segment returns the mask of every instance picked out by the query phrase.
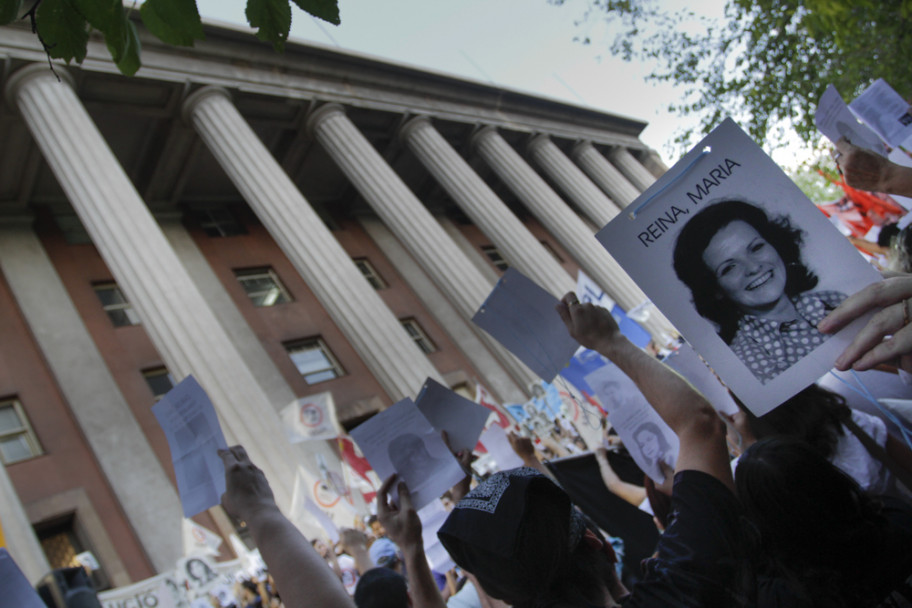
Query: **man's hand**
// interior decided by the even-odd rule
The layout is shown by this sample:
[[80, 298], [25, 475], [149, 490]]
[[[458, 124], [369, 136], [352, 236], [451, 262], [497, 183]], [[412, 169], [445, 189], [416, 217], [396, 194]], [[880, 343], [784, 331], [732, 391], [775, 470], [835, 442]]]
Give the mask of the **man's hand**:
[[396, 473], [385, 480], [377, 495], [377, 511], [378, 519], [385, 529], [389, 538], [404, 551], [415, 548], [423, 548], [422, 533], [422, 525], [416, 511], [413, 507], [409, 490], [404, 482], [400, 482], [398, 486], [399, 506], [393, 505], [389, 499], [389, 492], [397, 478]]
[[535, 452], [534, 445], [530, 438], [520, 436], [512, 432], [510, 432], [507, 436], [511, 447], [517, 455], [525, 462], [537, 459]]
[[223, 506], [229, 514], [241, 521], [247, 521], [251, 519], [259, 512], [265, 509], [277, 509], [274, 496], [263, 472], [252, 463], [243, 447], [238, 445], [217, 452], [223, 461], [226, 475], [226, 491], [221, 500]]
[[340, 530], [340, 543], [345, 552], [352, 556], [360, 550], [366, 550], [368, 538], [364, 532], [350, 528]]
[[567, 328], [570, 335], [583, 346], [604, 354], [603, 349], [607, 348], [621, 335], [617, 323], [607, 309], [589, 303], [581, 304], [574, 292], [568, 292], [557, 306], [556, 309]]

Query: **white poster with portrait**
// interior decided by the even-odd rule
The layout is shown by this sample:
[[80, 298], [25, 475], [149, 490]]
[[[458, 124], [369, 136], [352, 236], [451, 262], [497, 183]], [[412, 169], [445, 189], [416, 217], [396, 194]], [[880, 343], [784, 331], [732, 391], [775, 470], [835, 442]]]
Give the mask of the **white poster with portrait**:
[[633, 381], [622, 372], [616, 365], [609, 363], [588, 374], [585, 379], [608, 411], [608, 420], [614, 430], [622, 440], [629, 453], [641, 470], [657, 483], [664, 482], [664, 474], [660, 463], [664, 463], [673, 469], [676, 461], [679, 449], [679, 441], [677, 436], [652, 407]]
[[764, 414], [817, 379], [829, 369], [863, 323], [860, 319], [832, 337], [816, 331], [817, 323], [850, 294], [881, 278], [804, 194], [732, 120], [728, 118], [597, 235], [599, 240], [719, 376], [756, 415]]

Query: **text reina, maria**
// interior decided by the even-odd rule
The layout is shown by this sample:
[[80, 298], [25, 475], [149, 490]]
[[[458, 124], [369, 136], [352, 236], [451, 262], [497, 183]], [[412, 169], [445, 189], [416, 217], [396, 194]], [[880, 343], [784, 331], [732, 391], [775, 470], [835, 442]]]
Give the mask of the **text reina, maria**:
[[[719, 186], [722, 181], [731, 176], [735, 167], [742, 166], [734, 160], [727, 158], [722, 162], [710, 170], [701, 182], [697, 182], [692, 191], [688, 191], [686, 194], [690, 202], [690, 206], [695, 206], [703, 202], [713, 188]], [[682, 208], [672, 204], [665, 212], [645, 227], [644, 231], [640, 232], [637, 237], [642, 244], [647, 247], [654, 243], [678, 221], [679, 217], [690, 214], [690, 210], [685, 204]]]

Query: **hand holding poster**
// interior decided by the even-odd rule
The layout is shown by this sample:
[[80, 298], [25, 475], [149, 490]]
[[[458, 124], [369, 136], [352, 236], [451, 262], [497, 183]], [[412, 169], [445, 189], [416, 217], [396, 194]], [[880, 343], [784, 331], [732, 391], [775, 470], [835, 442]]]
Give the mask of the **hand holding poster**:
[[632, 213], [620, 214], [598, 234], [599, 240], [720, 377], [756, 415], [762, 415], [809, 384], [829, 369], [863, 323], [861, 318], [832, 337], [816, 330], [817, 323], [847, 296], [880, 277], [780, 169], [735, 123], [728, 118], [631, 205]]

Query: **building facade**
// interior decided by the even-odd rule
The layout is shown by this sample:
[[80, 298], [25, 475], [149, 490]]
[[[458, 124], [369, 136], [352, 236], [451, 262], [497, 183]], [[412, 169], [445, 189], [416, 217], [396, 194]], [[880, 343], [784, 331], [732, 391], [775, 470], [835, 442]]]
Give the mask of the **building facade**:
[[[505, 268], [513, 265], [557, 296], [572, 288], [582, 269], [628, 310], [644, 302], [644, 296], [592, 236], [665, 170], [657, 156], [638, 139], [643, 122], [314, 45], [292, 44], [279, 56], [248, 33], [209, 24], [205, 40], [192, 49], [167, 47], [142, 32], [144, 66], [134, 78], [119, 76], [100, 40], [93, 40], [82, 66], [50, 66], [35, 36], [25, 26], [0, 28], [4, 103], [0, 111], [0, 450], [0, 521], [11, 552], [32, 581], [86, 549], [99, 560], [101, 585], [120, 586], [169, 569], [181, 553], [181, 513], [167, 443], [149, 407], [178, 380], [192, 373], [213, 399], [229, 442], [242, 442], [271, 481], [280, 504], [288, 505], [301, 447], [287, 443], [276, 413], [296, 398], [329, 390], [347, 429], [405, 396], [414, 396], [428, 376], [471, 396], [480, 384], [501, 402], [524, 402], [535, 375], [469, 321]], [[226, 536], [235, 528], [218, 507], [195, 519]], [[646, 327], [657, 338], [673, 330], [655, 313]]]

